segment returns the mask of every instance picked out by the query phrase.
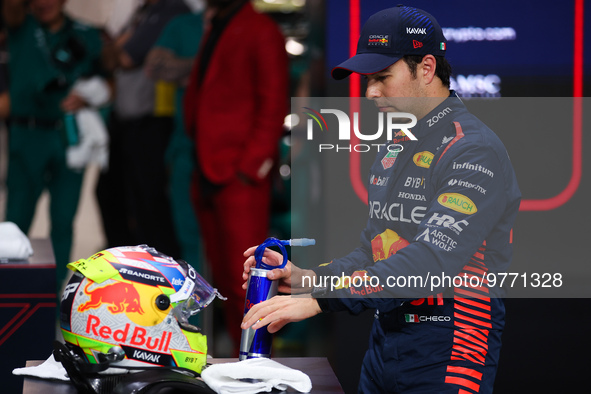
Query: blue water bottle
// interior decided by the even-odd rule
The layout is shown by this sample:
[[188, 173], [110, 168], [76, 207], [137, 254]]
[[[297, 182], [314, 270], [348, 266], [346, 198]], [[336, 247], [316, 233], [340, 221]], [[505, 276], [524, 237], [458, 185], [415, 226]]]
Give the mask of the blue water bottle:
[[77, 121], [75, 113], [71, 112], [66, 112], [64, 115], [64, 125], [67, 143], [68, 146], [73, 146], [78, 145], [79, 141], [79, 134]]
[[[256, 248], [254, 256], [256, 263], [255, 268], [251, 268], [246, 295], [244, 310], [244, 315], [255, 305], [271, 298], [277, 294], [278, 282], [267, 279], [267, 272], [273, 269], [286, 267], [287, 261], [287, 253], [284, 245], [297, 246], [306, 246], [315, 244], [315, 240], [311, 239], [307, 239], [279, 240], [275, 238], [269, 238]], [[271, 353], [272, 335], [267, 331], [267, 325], [256, 330], [251, 327], [247, 329], [243, 329], [242, 332], [239, 356], [239, 360], [263, 357], [269, 358]], [[280, 250], [283, 257], [283, 261], [281, 265], [277, 266], [269, 265], [263, 262], [262, 259], [265, 249], [270, 246], [277, 246]]]

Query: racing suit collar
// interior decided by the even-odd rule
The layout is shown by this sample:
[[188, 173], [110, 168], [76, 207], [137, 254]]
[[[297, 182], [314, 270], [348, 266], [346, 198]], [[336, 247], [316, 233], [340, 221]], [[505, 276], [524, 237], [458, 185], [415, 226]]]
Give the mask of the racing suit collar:
[[418, 121], [416, 126], [410, 131], [420, 140], [420, 136], [424, 137], [434, 131], [438, 130], [443, 124], [448, 124], [461, 112], [467, 111], [465, 106], [454, 90], [450, 90], [450, 95], [441, 103], [432, 110], [425, 116]]

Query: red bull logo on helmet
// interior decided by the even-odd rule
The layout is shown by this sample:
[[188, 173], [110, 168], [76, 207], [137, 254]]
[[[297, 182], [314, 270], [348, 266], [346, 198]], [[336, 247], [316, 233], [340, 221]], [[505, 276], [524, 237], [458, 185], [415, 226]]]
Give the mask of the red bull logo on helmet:
[[123, 314], [133, 323], [143, 326], [153, 326], [158, 324], [166, 318], [170, 309], [162, 310], [156, 307], [156, 299], [158, 295], [163, 294], [163, 289], [168, 291], [170, 289], [138, 283], [129, 283], [124, 281], [112, 280], [107, 284], [100, 286], [96, 283], [86, 279], [87, 283], [83, 282], [84, 292], [80, 292], [80, 296], [76, 297], [77, 311], [82, 313], [94, 310], [96, 310], [95, 314], [105, 318], [107, 314], [118, 315]]
[[167, 353], [173, 333], [169, 331], [163, 331], [159, 337], [154, 337], [147, 335], [147, 329], [137, 326], [133, 326], [127, 322], [122, 329], [114, 330], [110, 327], [101, 323], [100, 317], [90, 314], [88, 316], [85, 333], [106, 340], [112, 340], [119, 343], [137, 347], [145, 347], [150, 350]]
[[126, 312], [132, 312], [141, 314], [145, 313], [140, 304], [140, 297], [137, 291], [132, 284], [122, 282], [118, 282], [90, 290], [89, 288], [93, 282], [89, 282], [84, 289], [84, 293], [91, 297], [88, 301], [82, 304], [78, 308], [78, 312], [83, 312], [89, 309], [95, 309], [104, 304], [110, 304], [107, 309], [114, 314]]

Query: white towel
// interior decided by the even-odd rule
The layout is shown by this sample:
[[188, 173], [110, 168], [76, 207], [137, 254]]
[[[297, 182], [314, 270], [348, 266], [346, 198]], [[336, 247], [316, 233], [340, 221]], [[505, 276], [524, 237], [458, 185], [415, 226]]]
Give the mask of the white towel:
[[15, 223], [9, 222], [2, 222], [0, 225], [0, 259], [10, 259], [23, 260], [27, 259], [34, 253], [30, 242], [26, 235], [25, 235]]
[[[12, 373], [15, 375], [20, 375], [36, 377], [46, 379], [54, 379], [58, 380], [69, 381], [69, 377], [61, 362], [56, 361], [52, 353], [49, 358], [41, 364], [37, 366], [19, 368], [13, 369]], [[133, 372], [140, 372], [138, 371], [130, 371], [124, 368], [117, 368], [116, 366], [112, 366], [104, 371], [97, 372], [102, 375], [114, 375], [125, 374]], [[137, 367], [138, 365], [132, 360], [125, 359], [117, 364], [123, 367], [128, 366], [132, 366]]]
[[111, 96], [111, 92], [108, 83], [103, 78], [96, 76], [77, 80], [72, 88], [90, 107], [100, 107], [108, 103]]
[[66, 153], [66, 157], [68, 168], [75, 170], [83, 170], [88, 164], [92, 163], [96, 164], [102, 169], [106, 169], [108, 162], [108, 158], [109, 152], [108, 148], [109, 142], [109, 137], [107, 129], [101, 116], [97, 109], [109, 102], [111, 94], [109, 86], [103, 78], [96, 76], [90, 78], [80, 79], [74, 85], [72, 90], [86, 102], [89, 106], [81, 109], [75, 113], [75, 119], [77, 124], [79, 141], [78, 145], [68, 147]]
[[108, 158], [109, 152], [108, 148], [109, 142], [109, 137], [107, 129], [98, 111], [92, 108], [83, 108], [76, 112], [76, 121], [78, 126], [80, 143], [77, 145], [68, 147], [66, 153], [67, 164], [70, 169], [77, 170], [81, 170], [91, 163], [97, 164], [102, 169], [106, 169], [108, 162]]
[[[208, 386], [219, 394], [241, 393], [241, 394], [265, 392], [269, 392], [274, 388], [281, 390], [286, 390], [288, 386], [301, 392], [310, 392], [312, 385], [309, 377], [303, 372], [285, 366], [273, 360], [265, 358], [254, 358], [232, 363], [213, 364], [202, 371], [201, 376]], [[253, 382], [243, 381], [239, 379], [253, 379]]]
[[55, 360], [53, 354], [47, 359], [47, 360], [38, 366], [19, 368], [14, 369], [12, 372], [15, 375], [31, 376], [40, 378], [49, 379], [54, 379], [58, 380], [69, 381], [66, 371], [63, 367], [61, 363]]

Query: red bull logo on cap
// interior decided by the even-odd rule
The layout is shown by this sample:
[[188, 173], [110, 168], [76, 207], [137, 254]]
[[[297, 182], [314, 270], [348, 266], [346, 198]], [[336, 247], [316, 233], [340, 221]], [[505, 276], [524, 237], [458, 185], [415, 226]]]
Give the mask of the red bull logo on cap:
[[390, 40], [389, 39], [389, 35], [377, 34], [372, 34], [374, 35], [369, 35], [368, 40], [368, 46], [382, 46], [389, 47]]

